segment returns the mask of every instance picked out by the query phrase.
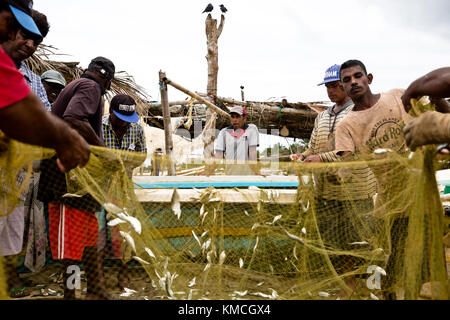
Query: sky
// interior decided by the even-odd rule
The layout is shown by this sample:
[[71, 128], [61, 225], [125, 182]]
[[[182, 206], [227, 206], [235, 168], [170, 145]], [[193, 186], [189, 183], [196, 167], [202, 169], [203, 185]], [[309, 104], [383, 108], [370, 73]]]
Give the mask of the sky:
[[[211, 1], [214, 6], [213, 17], [220, 21], [219, 5], [223, 3], [228, 9], [223, 32], [219, 40], [219, 73], [218, 96], [240, 99], [240, 85], [245, 86], [245, 100], [256, 101], [278, 100], [285, 98], [292, 102], [328, 101], [325, 88], [316, 86], [323, 80], [325, 70], [330, 66], [351, 59], [360, 59], [374, 76], [372, 91], [376, 93], [396, 88], [407, 88], [412, 81], [434, 69], [450, 65], [450, 0], [314, 0], [258, 0], [221, 0], [221, 2]], [[71, 55], [53, 59], [80, 62], [81, 67], [86, 68], [92, 58], [103, 55], [115, 63], [117, 71], [126, 71], [155, 101], [159, 101], [158, 72], [163, 69], [169, 78], [192, 91], [206, 92], [207, 76], [205, 21], [207, 15], [201, 13], [210, 1], [192, 0], [167, 0], [163, 1], [145, 0], [82, 0], [72, 1], [34, 0], [34, 8], [47, 15], [51, 29], [43, 43], [59, 48], [58, 53]], [[170, 87], [169, 96], [170, 101], [183, 100], [187, 96]]]

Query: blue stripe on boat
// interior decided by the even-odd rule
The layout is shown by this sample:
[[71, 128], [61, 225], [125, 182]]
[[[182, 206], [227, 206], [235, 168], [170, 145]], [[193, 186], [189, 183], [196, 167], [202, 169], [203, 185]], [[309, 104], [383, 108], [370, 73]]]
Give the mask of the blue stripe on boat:
[[298, 188], [298, 182], [254, 182], [248, 181], [250, 182], [188, 182], [172, 183], [174, 182], [166, 183], [144, 183], [136, 184], [137, 188], [144, 189], [187, 189], [197, 188], [197, 189], [213, 187], [214, 188], [240, 188], [245, 187], [247, 188], [253, 186], [263, 188]]

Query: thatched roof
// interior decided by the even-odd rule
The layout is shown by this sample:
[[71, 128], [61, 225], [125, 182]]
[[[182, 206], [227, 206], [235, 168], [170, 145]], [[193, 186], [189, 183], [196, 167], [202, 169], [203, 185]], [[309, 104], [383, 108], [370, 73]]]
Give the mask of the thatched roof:
[[[68, 83], [80, 77], [84, 70], [79, 66], [79, 62], [64, 62], [51, 60], [51, 57], [56, 56], [64, 56], [66, 55], [57, 53], [57, 49], [51, 46], [45, 45], [40, 45], [38, 49], [34, 55], [25, 61], [28, 67], [34, 72], [39, 75], [49, 70], [55, 70], [61, 73]], [[134, 78], [125, 71], [118, 71], [116, 74], [111, 86], [111, 90], [106, 97], [110, 101], [116, 94], [127, 94], [134, 98], [137, 104], [137, 111], [140, 116], [147, 115], [146, 107], [151, 99], [145, 90], [135, 82]]]

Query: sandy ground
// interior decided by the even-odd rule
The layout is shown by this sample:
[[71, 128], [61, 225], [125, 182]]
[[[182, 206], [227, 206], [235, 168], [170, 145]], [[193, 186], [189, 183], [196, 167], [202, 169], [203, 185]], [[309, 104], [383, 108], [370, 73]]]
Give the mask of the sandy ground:
[[[143, 268], [137, 267], [130, 268], [131, 291], [121, 291], [118, 287], [117, 277], [119, 269], [115, 267], [104, 267], [107, 287], [109, 292], [115, 300], [158, 300], [162, 299], [161, 294], [156, 291], [152, 285], [152, 281]], [[14, 300], [59, 300], [63, 299], [63, 286], [61, 265], [49, 265], [41, 272], [34, 274], [22, 274], [21, 277], [25, 280], [32, 281], [32, 286], [30, 286], [31, 296]], [[81, 290], [76, 290], [76, 295], [77, 299], [83, 299], [86, 291], [86, 280], [82, 271], [81, 282]], [[422, 290], [420, 299], [425, 300], [431, 298], [429, 289], [425, 285]], [[446, 249], [447, 267], [450, 286], [450, 248]], [[238, 279], [233, 279], [230, 275], [229, 279], [230, 283], [240, 280]], [[333, 296], [323, 300], [337, 299]], [[262, 279], [254, 279], [258, 282]]]
[[[105, 275], [108, 292], [117, 300], [158, 300], [157, 296], [150, 279], [143, 268], [131, 268], [130, 275], [132, 285], [130, 289], [134, 289], [135, 292], [128, 293], [120, 290], [117, 286], [117, 280], [118, 268], [109, 268], [105, 267]], [[31, 296], [13, 300], [58, 300], [63, 299], [63, 290], [62, 269], [60, 265], [52, 265], [46, 267], [44, 270], [36, 274], [25, 274], [20, 276], [24, 279], [32, 282], [32, 286], [29, 287], [31, 291]], [[86, 279], [82, 271], [81, 282], [81, 290], [76, 290], [76, 295], [77, 299], [83, 299], [86, 291]]]

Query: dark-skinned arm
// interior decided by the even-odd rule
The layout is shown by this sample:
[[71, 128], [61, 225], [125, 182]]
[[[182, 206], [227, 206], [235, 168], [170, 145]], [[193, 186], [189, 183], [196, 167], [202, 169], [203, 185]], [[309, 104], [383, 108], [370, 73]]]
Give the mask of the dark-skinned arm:
[[62, 171], [68, 171], [78, 166], [83, 167], [88, 162], [90, 154], [90, 147], [86, 141], [74, 130], [63, 121], [57, 117], [46, 111], [42, 103], [34, 93], [32, 93], [24, 99], [10, 106], [0, 109], [0, 128], [8, 137], [24, 143], [34, 145], [55, 149], [58, 156], [58, 165]]
[[[435, 70], [420, 78], [413, 82], [408, 88], [405, 92], [402, 98], [403, 105], [408, 113], [411, 107], [410, 103], [411, 99], [418, 99], [424, 96], [428, 96], [432, 99], [442, 99], [450, 96], [450, 67], [446, 67]], [[439, 106], [437, 108], [443, 108], [444, 111], [448, 107]]]

